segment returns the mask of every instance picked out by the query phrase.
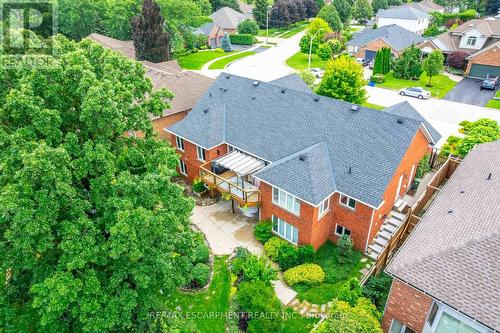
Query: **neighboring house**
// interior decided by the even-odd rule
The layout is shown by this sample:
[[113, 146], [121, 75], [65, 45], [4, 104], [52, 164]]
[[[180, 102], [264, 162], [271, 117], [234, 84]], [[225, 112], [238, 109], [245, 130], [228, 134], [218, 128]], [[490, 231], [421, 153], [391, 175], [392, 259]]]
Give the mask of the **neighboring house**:
[[[146, 70], [146, 75], [151, 79], [154, 90], [165, 88], [171, 91], [174, 95], [170, 108], [165, 110], [161, 117], [151, 117], [154, 128], [161, 138], [169, 138], [168, 134], [162, 129], [184, 118], [214, 81], [212, 79], [193, 72], [182, 71], [176, 60], [159, 63], [142, 62]], [[110, 49], [121, 53], [131, 59], [135, 59], [135, 53], [132, 41], [122, 41], [98, 34], [94, 33], [89, 36], [89, 38]]]
[[424, 43], [420, 47], [425, 52], [429, 52], [435, 49], [439, 49], [446, 55], [454, 51], [461, 51], [469, 54], [467, 67], [465, 73], [467, 76], [475, 78], [485, 78], [487, 75], [494, 76], [500, 75], [500, 19], [488, 18], [486, 19], [474, 19], [464, 23], [453, 30], [439, 35]]
[[397, 25], [407, 30], [415, 33], [418, 35], [422, 35], [424, 31], [428, 27], [430, 19], [430, 15], [418, 9], [408, 6], [402, 5], [404, 6], [392, 7], [385, 9], [380, 9], [376, 14], [376, 21], [377, 27], [381, 27], [389, 25]]
[[244, 1], [238, 0], [238, 3], [241, 11], [247, 19], [253, 19], [253, 13], [254, 5], [245, 3]]
[[402, 51], [413, 44], [417, 45], [424, 42], [424, 38], [395, 24], [393, 24], [373, 29], [365, 29], [354, 34], [352, 39], [346, 43], [348, 52], [357, 58], [373, 59], [380, 48], [384, 47], [388, 47], [391, 49], [391, 53], [395, 56], [399, 55]]
[[207, 44], [210, 48], [214, 48], [221, 47], [222, 43], [222, 39], [224, 35], [224, 29], [217, 25], [213, 22], [210, 22], [203, 25], [194, 31], [194, 34], [199, 35], [203, 35], [207, 37]]
[[385, 309], [382, 325], [385, 332], [396, 333], [410, 333], [414, 332], [433, 333], [487, 333], [500, 332], [500, 290], [498, 286], [500, 279], [499, 261], [500, 255], [500, 141], [477, 145], [466, 157], [441, 190], [416, 227], [387, 267], [386, 272], [394, 277], [391, 289]]
[[422, 0], [424, 1], [416, 2], [410, 2], [404, 5], [414, 8], [423, 12], [429, 14], [433, 12], [437, 12], [444, 13], [444, 7], [437, 4], [430, 0]]
[[198, 176], [212, 189], [222, 193], [247, 212], [258, 214], [260, 220], [273, 219], [273, 232], [294, 244], [312, 244], [316, 249], [328, 239], [335, 241], [342, 235], [349, 235], [353, 240], [355, 248], [365, 252], [387, 216], [391, 216], [394, 203], [411, 187], [419, 162], [441, 136], [407, 103], [402, 103], [384, 112], [326, 97], [316, 95], [294, 75], [267, 83], [222, 73], [185, 119], [167, 128], [166, 131], [172, 134], [171, 141], [181, 156], [178, 172], [191, 182]]
[[220, 27], [224, 29], [228, 34], [233, 34], [237, 33], [237, 28], [238, 24], [248, 18], [243, 14], [229, 7], [222, 7], [210, 16], [215, 24]]

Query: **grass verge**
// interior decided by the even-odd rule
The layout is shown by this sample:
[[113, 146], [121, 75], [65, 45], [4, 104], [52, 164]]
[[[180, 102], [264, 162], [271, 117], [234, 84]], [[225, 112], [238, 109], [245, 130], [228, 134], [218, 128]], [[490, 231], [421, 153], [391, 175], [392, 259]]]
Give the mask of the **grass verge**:
[[[298, 70], [303, 70], [307, 69], [308, 65], [308, 54], [304, 54], [304, 53], [299, 52], [287, 59], [286, 64], [291, 67]], [[312, 54], [311, 59], [311, 68], [315, 68], [315, 67], [324, 69], [325, 67], [326, 62], [320, 59], [316, 54]]]
[[239, 59], [255, 54], [257, 52], [250, 51], [246, 51], [244, 52], [240, 52], [234, 55], [216, 61], [209, 66], [209, 69], [223, 69], [230, 63]]
[[[307, 26], [307, 21], [301, 21], [293, 24], [287, 27], [269, 28], [269, 37], [276, 37], [279, 35], [290, 32], [299, 28], [305, 29], [306, 24]], [[266, 37], [267, 35], [265, 27], [264, 29], [260, 29], [259, 32], [258, 36], [262, 37]], [[295, 33], [287, 37], [285, 37], [279, 36], [282, 38], [288, 38], [301, 31], [302, 30], [300, 30]]]
[[200, 70], [203, 66], [203, 65], [212, 60], [229, 55], [240, 51], [236, 51], [221, 53], [213, 51], [199, 51], [201, 52], [194, 53], [181, 57], [177, 59], [180, 65], [183, 69], [194, 70]]
[[295, 35], [304, 30], [307, 26], [306, 24], [303, 25], [298, 27], [290, 30], [287, 32], [281, 35], [278, 35], [279, 38], [289, 38]]
[[452, 89], [456, 86], [457, 82], [453, 81], [447, 76], [442, 74], [432, 77], [431, 83], [432, 87], [426, 87], [429, 79], [425, 72], [422, 74], [419, 80], [409, 80], [399, 79], [394, 77], [392, 71], [391, 73], [386, 74], [384, 83], [377, 84], [378, 87], [380, 87], [397, 90], [404, 88], [419, 86], [431, 92], [433, 97], [442, 98]]
[[330, 301], [337, 296], [341, 285], [346, 281], [352, 278], [360, 278], [360, 271], [364, 265], [361, 261], [362, 256], [361, 252], [353, 251], [352, 261], [343, 265], [338, 262], [338, 247], [330, 241], [328, 241], [318, 249], [315, 255], [315, 263], [321, 266], [325, 273], [325, 281], [319, 285], [311, 286], [300, 284], [293, 287], [301, 301], [306, 300], [310, 303], [319, 304], [324, 304]]
[[381, 110], [385, 109], [385, 107], [380, 105], [375, 104], [367, 102], [366, 102], [361, 105], [367, 107], [377, 110]]
[[[173, 311], [178, 307], [182, 308], [182, 312], [199, 312], [205, 314], [210, 312], [227, 313], [229, 306], [229, 300], [231, 284], [230, 275], [226, 261], [227, 257], [215, 257], [213, 266], [214, 272], [213, 279], [209, 288], [203, 291], [195, 293], [189, 293], [178, 291], [167, 297], [165, 304], [168, 309]], [[226, 318], [198, 318], [192, 320], [193, 324], [197, 328], [196, 332], [225, 332], [226, 322]]]
[[494, 108], [496, 109], [500, 109], [500, 100], [496, 100], [492, 99], [486, 104], [486, 107]]

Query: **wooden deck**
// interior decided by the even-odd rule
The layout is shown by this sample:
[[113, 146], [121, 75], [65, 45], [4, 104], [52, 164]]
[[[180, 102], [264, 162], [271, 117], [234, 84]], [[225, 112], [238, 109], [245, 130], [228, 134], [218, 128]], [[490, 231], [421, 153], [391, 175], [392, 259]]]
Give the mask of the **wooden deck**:
[[245, 182], [243, 186], [235, 182], [236, 174], [232, 171], [226, 171], [219, 175], [217, 175], [208, 169], [209, 165], [208, 163], [200, 167], [200, 178], [209, 186], [224, 194], [228, 194], [241, 205], [254, 206], [258, 206], [260, 203], [260, 190], [255, 186], [249, 183]]

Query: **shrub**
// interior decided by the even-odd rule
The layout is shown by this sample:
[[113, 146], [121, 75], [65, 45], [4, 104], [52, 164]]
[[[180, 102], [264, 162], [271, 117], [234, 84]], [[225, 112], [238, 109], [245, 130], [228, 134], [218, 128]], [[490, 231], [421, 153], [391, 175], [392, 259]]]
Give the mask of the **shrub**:
[[230, 52], [232, 51], [232, 47], [229, 35], [226, 33], [224, 33], [224, 35], [221, 40], [221, 48], [226, 52]]
[[297, 247], [294, 246], [290, 244], [285, 244], [278, 249], [278, 263], [279, 265], [282, 270], [286, 270], [295, 266], [299, 264], [299, 258], [298, 251]]
[[332, 58], [332, 50], [329, 44], [327, 43], [323, 43], [319, 45], [317, 50], [317, 54], [321, 60], [325, 61]]
[[192, 285], [196, 286], [197, 287], [201, 287], [205, 286], [208, 282], [209, 277], [210, 273], [210, 269], [208, 265], [201, 263], [197, 263], [193, 268], [191, 271]]
[[264, 220], [257, 223], [254, 229], [254, 234], [256, 239], [262, 243], [266, 243], [273, 235], [272, 234], [272, 221], [268, 219], [269, 220]]
[[375, 74], [370, 77], [370, 81], [377, 83], [381, 83], [385, 82], [385, 76], [382, 74]]
[[216, 52], [219, 53], [225, 53], [225, 51], [221, 48], [217, 48], [213, 50]]
[[310, 285], [314, 285], [324, 282], [325, 274], [323, 270], [320, 265], [314, 264], [309, 263], [307, 264], [303, 264], [289, 269], [284, 272], [284, 279], [286, 283], [290, 286], [300, 283]]
[[238, 24], [237, 29], [239, 34], [247, 34], [252, 35], [254, 36], [258, 34], [259, 30], [259, 29], [258, 25], [256, 21], [250, 19], [246, 19]]
[[255, 39], [253, 35], [247, 34], [234, 34], [229, 36], [230, 40], [232, 44], [241, 45], [253, 45], [255, 41]]
[[345, 235], [344, 235], [339, 239], [338, 246], [339, 251], [338, 258], [338, 262], [342, 264], [344, 264], [350, 262], [352, 258], [352, 252], [353, 244], [352, 240], [349, 236]]
[[430, 163], [429, 164], [430, 159], [430, 155], [428, 154], [427, 154], [419, 161], [418, 165], [415, 178], [419, 179], [423, 178], [423, 176], [431, 170]]
[[288, 243], [284, 240], [278, 237], [273, 236], [264, 245], [264, 249], [266, 254], [271, 260], [276, 261], [278, 260], [278, 252], [280, 247], [287, 244]]
[[376, 276], [371, 276], [366, 283], [362, 288], [363, 296], [371, 300], [375, 305], [380, 312], [384, 311], [385, 306], [391, 286], [392, 282], [392, 278], [384, 272]]
[[312, 245], [304, 245], [298, 247], [298, 251], [299, 261], [300, 264], [308, 263], [312, 263], [314, 260], [314, 249]]
[[194, 254], [195, 258], [194, 262], [197, 263], [204, 263], [208, 262], [209, 256], [209, 250], [208, 246], [204, 244], [200, 244], [194, 248]]
[[206, 189], [206, 187], [204, 183], [201, 178], [198, 177], [194, 179], [192, 188], [193, 190], [193, 192], [200, 193], [205, 191]]
[[344, 301], [348, 303], [352, 306], [356, 305], [357, 301], [362, 295], [362, 289], [359, 283], [358, 279], [354, 278], [351, 279], [343, 283], [339, 290], [338, 297], [337, 295], [338, 300]]
[[252, 255], [245, 260], [241, 259], [236, 259], [244, 262], [240, 265], [241, 269], [240, 273], [242, 274], [244, 281], [261, 281], [269, 285], [272, 281], [277, 279], [277, 271], [271, 267], [269, 263], [263, 258]]
[[[242, 282], [239, 286], [235, 299], [239, 305], [242, 312], [251, 313], [258, 313], [273, 314], [281, 312], [281, 303], [277, 297], [272, 287], [267, 285], [261, 281], [256, 281], [252, 282]], [[252, 319], [247, 316], [241, 316], [239, 325], [240, 329], [248, 326], [247, 332], [280, 332], [282, 316], [265, 316], [261, 318]]]
[[460, 51], [453, 51], [448, 55], [447, 62], [448, 66], [452, 67], [453, 68], [462, 70], [465, 69], [466, 63], [466, 59], [468, 55], [466, 52]]

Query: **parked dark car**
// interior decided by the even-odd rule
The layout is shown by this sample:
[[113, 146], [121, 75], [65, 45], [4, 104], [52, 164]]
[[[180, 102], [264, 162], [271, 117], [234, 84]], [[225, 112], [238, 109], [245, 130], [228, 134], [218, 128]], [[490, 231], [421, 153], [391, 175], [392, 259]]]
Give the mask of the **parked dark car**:
[[484, 89], [495, 90], [497, 85], [499, 84], [499, 78], [498, 76], [496, 77], [488, 77], [482, 82], [480, 90]]
[[361, 65], [363, 66], [361, 67], [366, 67], [368, 65], [369, 61], [368, 59], [362, 58], [356, 58], [355, 60]]
[[369, 63], [368, 65], [369, 69], [373, 69], [374, 67], [375, 60], [373, 58]]

